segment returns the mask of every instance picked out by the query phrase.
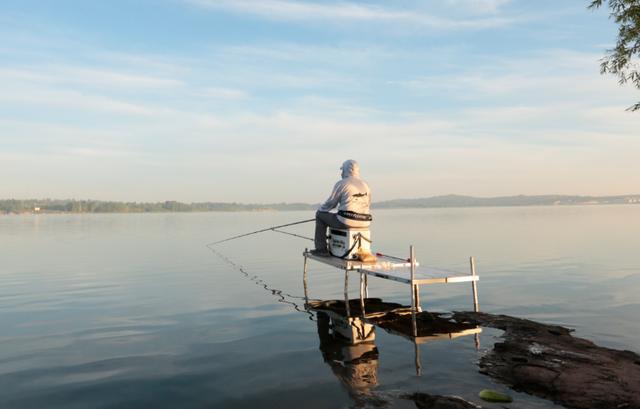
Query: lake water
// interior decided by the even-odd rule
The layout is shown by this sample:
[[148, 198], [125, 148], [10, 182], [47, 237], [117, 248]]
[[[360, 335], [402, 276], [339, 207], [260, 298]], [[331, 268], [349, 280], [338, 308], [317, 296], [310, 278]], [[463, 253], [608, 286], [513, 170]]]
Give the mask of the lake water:
[[[212, 253], [204, 244], [233, 235], [269, 226], [314, 217], [308, 212], [240, 213], [0, 216], [0, 408], [264, 408], [414, 407], [399, 396], [409, 392], [455, 394], [477, 402], [480, 389], [491, 388], [507, 391], [515, 398], [514, 408], [553, 408], [551, 403], [512, 391], [477, 372], [477, 360], [499, 335], [498, 331], [484, 330], [479, 351], [470, 336], [420, 345], [423, 376], [415, 376], [413, 343], [377, 329], [374, 351], [358, 364], [346, 364], [335, 357], [346, 351], [324, 339], [322, 324], [302, 309], [302, 250], [312, 242], [272, 232], [222, 244], [215, 248], [229, 260]], [[476, 256], [481, 310], [508, 314], [576, 328], [576, 334], [604, 346], [640, 352], [640, 206], [598, 206], [395, 210], [376, 211], [372, 234], [374, 250], [405, 256], [413, 243], [421, 264], [467, 272], [469, 255]], [[423, 308], [438, 311], [467, 310], [472, 307], [469, 284], [423, 287]], [[311, 261], [309, 283], [311, 298], [342, 298], [342, 273]], [[370, 278], [370, 295], [406, 304], [407, 286]], [[289, 228], [289, 232], [312, 236], [312, 224]], [[368, 372], [366, 382], [353, 373]]]

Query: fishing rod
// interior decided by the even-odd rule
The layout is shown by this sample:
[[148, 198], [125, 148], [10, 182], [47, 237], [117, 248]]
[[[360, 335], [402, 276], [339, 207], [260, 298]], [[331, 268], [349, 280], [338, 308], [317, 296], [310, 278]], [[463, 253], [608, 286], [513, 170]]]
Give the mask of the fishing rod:
[[[248, 236], [268, 231], [275, 231], [280, 228], [301, 224], [307, 223], [317, 220], [314, 218], [312, 219], [304, 220], [286, 224], [275, 226], [270, 227], [255, 231], [235, 236], [207, 244], [207, 247], [215, 245], [221, 243], [229, 241]], [[277, 231], [279, 232], [284, 233], [286, 232]], [[307, 237], [302, 237], [305, 238]]]
[[309, 237], [304, 236], [293, 233], [288, 232], [276, 229], [272, 229], [272, 231], [300, 238], [312, 241], [314, 241], [314, 239]]
[[392, 259], [399, 261], [408, 262], [410, 262], [410, 258], [403, 258], [389, 255], [378, 252], [375, 255], [379, 257], [384, 257]]

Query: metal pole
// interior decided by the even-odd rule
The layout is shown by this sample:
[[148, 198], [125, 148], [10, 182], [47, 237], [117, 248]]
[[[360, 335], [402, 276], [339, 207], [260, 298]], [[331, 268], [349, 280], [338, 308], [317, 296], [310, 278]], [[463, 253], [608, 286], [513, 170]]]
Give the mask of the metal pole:
[[422, 312], [421, 306], [420, 295], [419, 285], [417, 283], [414, 287], [416, 303], [417, 312]]
[[308, 263], [307, 253], [308, 249], [306, 248], [305, 247], [304, 257], [303, 278], [303, 283], [305, 302], [305, 308], [308, 303], [309, 299], [308, 298], [308, 292], [307, 275], [308, 267], [307, 269]]
[[411, 302], [412, 322], [413, 336], [417, 338], [417, 332], [416, 305], [416, 301], [414, 284], [415, 278], [415, 257], [414, 248], [412, 244], [410, 247], [411, 275], [411, 280], [410, 284], [411, 290]]
[[[472, 288], [473, 302], [474, 312], [479, 312], [478, 294], [477, 289], [477, 281], [473, 280], [475, 281], [472, 281]], [[470, 257], [470, 265], [471, 275], [475, 277], [476, 276], [475, 261], [474, 257]]]
[[368, 288], [368, 274], [365, 274], [365, 298], [367, 298], [369, 297]]
[[365, 293], [364, 286], [364, 282], [365, 272], [364, 274], [361, 270], [360, 273], [360, 299], [361, 315], [363, 319], [365, 316], [365, 310], [364, 291]]
[[347, 318], [351, 316], [349, 303], [348, 290], [348, 269], [345, 269], [345, 275], [344, 290], [345, 306]]
[[418, 335], [417, 330], [417, 319], [416, 314], [419, 307], [419, 293], [418, 286], [414, 284], [415, 280], [416, 266], [415, 253], [413, 245], [411, 245], [410, 248], [411, 276], [412, 313], [412, 325], [414, 340], [413, 339], [414, 345], [415, 357], [416, 375], [421, 377], [421, 368], [420, 351], [416, 339]]

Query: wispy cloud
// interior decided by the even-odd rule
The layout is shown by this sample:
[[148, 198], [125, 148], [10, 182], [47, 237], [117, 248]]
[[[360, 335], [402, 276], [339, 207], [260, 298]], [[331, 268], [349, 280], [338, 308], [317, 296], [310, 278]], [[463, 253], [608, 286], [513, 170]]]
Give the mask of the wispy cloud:
[[140, 88], [164, 88], [182, 86], [184, 82], [177, 79], [152, 76], [113, 70], [111, 69], [63, 65], [45, 65], [37, 68], [15, 67], [0, 68], [0, 77], [4, 80], [24, 80], [42, 82], [53, 84], [76, 84], [97, 87]]
[[112, 112], [116, 113], [148, 116], [154, 114], [155, 110], [142, 104], [114, 98], [98, 94], [91, 94], [74, 90], [63, 90], [50, 88], [30, 87], [19, 87], [5, 86], [0, 88], [0, 102], [36, 105], [46, 106], [54, 108], [72, 108], [84, 111]]
[[[589, 106], [621, 100], [632, 97], [634, 90], [619, 87], [614, 81], [599, 74], [598, 54], [554, 49], [536, 52], [529, 55], [509, 58], [502, 57], [483, 62], [477, 62], [473, 67], [461, 66], [459, 69], [446, 74], [423, 76], [391, 81], [395, 84], [420, 95], [447, 95], [447, 97], [466, 101], [480, 101], [486, 105], [500, 101], [521, 104], [536, 104], [563, 103], [568, 106]], [[593, 95], [598, 95], [599, 99], [593, 99]]]
[[122, 87], [145, 88], [162, 88], [183, 86], [184, 82], [180, 80], [172, 78], [165, 78], [148, 75], [142, 75], [134, 73], [121, 72], [112, 70], [81, 67], [65, 66], [53, 66], [48, 70], [49, 74], [56, 78], [65, 78], [69, 81], [80, 83], [87, 85], [97, 85]]
[[445, 2], [451, 6], [463, 8], [467, 11], [480, 14], [489, 13], [496, 13], [504, 6], [510, 3], [512, 0], [446, 0]]
[[76, 147], [67, 148], [54, 153], [63, 156], [85, 157], [94, 158], [116, 158], [132, 156], [138, 154], [133, 152], [125, 150], [119, 150], [106, 148], [103, 146], [80, 146]]
[[[386, 7], [350, 2], [317, 2], [282, 0], [183, 0], [192, 5], [208, 9], [223, 10], [236, 13], [252, 15], [270, 19], [294, 21], [341, 21], [348, 20], [366, 22], [384, 22], [409, 23], [436, 29], [483, 29], [508, 25], [514, 23], [513, 19], [494, 16], [469, 19], [451, 19], [413, 10], [395, 9]], [[492, 5], [497, 8], [499, 1], [481, 1], [477, 0], [476, 4], [484, 4], [486, 9]]]
[[203, 96], [215, 99], [230, 100], [240, 100], [248, 98], [249, 94], [245, 91], [238, 89], [219, 87], [208, 87], [203, 90], [202, 93]]

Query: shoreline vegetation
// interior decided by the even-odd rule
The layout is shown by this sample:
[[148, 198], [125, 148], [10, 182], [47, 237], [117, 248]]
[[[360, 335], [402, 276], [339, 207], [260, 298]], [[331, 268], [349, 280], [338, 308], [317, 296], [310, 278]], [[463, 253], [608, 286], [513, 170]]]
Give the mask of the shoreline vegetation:
[[[0, 199], [0, 214], [61, 213], [131, 213], [194, 212], [239, 212], [316, 210], [319, 204], [295, 203], [247, 204], [232, 202], [195, 202], [187, 203], [175, 201], [153, 202], [129, 202], [65, 199]], [[412, 199], [398, 199], [372, 203], [372, 209], [433, 208], [466, 207], [498, 207], [543, 206], [592, 205], [623, 204], [640, 204], [640, 194], [636, 195], [602, 196], [539, 195], [535, 196], [522, 195], [485, 198], [459, 195], [449, 195]]]

